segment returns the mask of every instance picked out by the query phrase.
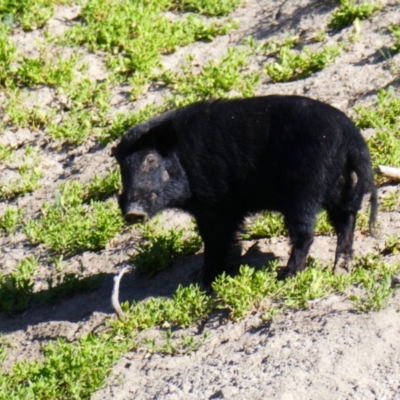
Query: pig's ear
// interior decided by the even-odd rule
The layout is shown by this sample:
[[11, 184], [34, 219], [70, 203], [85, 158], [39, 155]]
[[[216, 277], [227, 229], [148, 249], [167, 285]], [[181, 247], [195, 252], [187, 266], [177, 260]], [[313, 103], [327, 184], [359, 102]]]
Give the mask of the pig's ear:
[[175, 145], [177, 141], [178, 137], [177, 132], [171, 120], [167, 120], [159, 125], [152, 128], [149, 132], [152, 141], [156, 148], [162, 151], [167, 151], [172, 149]]

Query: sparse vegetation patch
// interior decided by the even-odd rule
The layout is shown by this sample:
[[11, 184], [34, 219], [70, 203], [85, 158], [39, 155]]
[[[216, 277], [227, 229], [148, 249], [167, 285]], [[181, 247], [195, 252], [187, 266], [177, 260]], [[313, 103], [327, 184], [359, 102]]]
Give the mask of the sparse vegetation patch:
[[8, 25], [13, 25], [14, 20], [19, 23], [24, 30], [28, 31], [37, 29], [43, 27], [52, 16], [54, 12], [54, 3], [66, 3], [69, 1], [57, 0], [34, 0], [36, 1], [26, 0], [15, 1], [11, 0], [3, 0], [0, 4], [0, 18], [2, 22]]
[[242, 236], [246, 239], [261, 237], [271, 237], [275, 236], [286, 235], [287, 231], [284, 226], [283, 216], [279, 213], [275, 213], [268, 211], [264, 211], [253, 220], [250, 224], [245, 227], [245, 232]]
[[26, 86], [31, 87], [43, 84], [55, 87], [66, 85], [71, 81], [76, 67], [77, 55], [72, 55], [69, 57], [62, 57], [59, 52], [54, 53], [54, 49], [51, 53], [46, 51], [46, 47], [39, 47], [39, 56], [35, 58], [28, 57], [17, 53], [17, 48], [10, 38], [11, 30], [5, 24], [0, 24], [0, 67], [0, 85], [4, 87], [11, 88], [22, 87]]
[[110, 127], [103, 130], [100, 139], [99, 139], [102, 144], [106, 144], [120, 137], [130, 128], [140, 123], [145, 121], [150, 118], [167, 110], [167, 106], [165, 105], [157, 107], [153, 105], [148, 105], [141, 110], [137, 112], [125, 113], [120, 112], [116, 114], [114, 119]]
[[159, 63], [160, 55], [173, 52], [177, 47], [186, 45], [195, 41], [205, 39], [209, 40], [218, 35], [225, 34], [233, 28], [231, 24], [222, 24], [215, 22], [210, 22], [193, 15], [173, 20], [161, 14], [171, 7], [171, 3], [163, 1], [133, 2], [125, 0], [117, 2], [111, 2], [107, 0], [89, 0], [82, 9], [81, 13], [84, 23], [76, 25], [67, 34], [67, 42], [73, 45], [87, 45], [90, 50], [102, 50], [107, 51], [109, 55], [107, 61], [109, 67], [115, 72], [122, 74], [137, 72], [142, 73], [149, 73], [153, 67]]
[[185, 11], [195, 11], [205, 15], [214, 16], [222, 16], [227, 14], [232, 11], [239, 6], [242, 2], [242, 0], [223, 0], [219, 1], [203, 0], [178, 0], [174, 2], [172, 8]]
[[13, 169], [18, 173], [19, 177], [15, 179], [12, 179], [0, 184], [0, 201], [13, 199], [31, 192], [39, 186], [39, 182], [42, 177], [42, 172], [40, 166], [40, 158], [38, 150], [31, 146], [27, 145], [25, 149], [25, 153], [22, 157], [22, 162], [16, 163]]
[[171, 88], [173, 95], [172, 102], [174, 107], [183, 106], [201, 100], [228, 97], [231, 93], [238, 94], [244, 97], [254, 95], [254, 91], [260, 80], [260, 74], [256, 72], [244, 72], [249, 62], [249, 52], [231, 48], [221, 60], [217, 61], [211, 61], [203, 66], [200, 73], [194, 74], [192, 70], [193, 59], [190, 56], [187, 61], [181, 68], [181, 73], [173, 73], [169, 71], [165, 71], [161, 76], [167, 87]]
[[377, 1], [369, 2], [365, 2], [359, 3], [354, 0], [340, 0], [341, 6], [333, 13], [328, 25], [331, 29], [341, 29], [349, 25], [357, 19], [362, 20], [371, 17], [373, 13], [382, 8], [382, 4]]
[[170, 228], [164, 228], [155, 221], [151, 221], [148, 223], [144, 224], [141, 230], [141, 241], [139, 244], [139, 249], [137, 253], [131, 257], [131, 262], [137, 267], [138, 271], [150, 276], [168, 267], [174, 257], [181, 255], [188, 255], [193, 254], [202, 246], [202, 240], [200, 236], [193, 226], [188, 229]]
[[3, 312], [10, 314], [24, 310], [28, 305], [32, 299], [34, 282], [32, 277], [38, 265], [38, 260], [34, 257], [27, 257], [16, 266], [16, 270], [7, 275], [0, 271], [0, 313]]
[[389, 29], [392, 33], [395, 39], [395, 43], [394, 44], [391, 48], [393, 51], [397, 53], [400, 52], [400, 26], [390, 26]]
[[277, 52], [272, 52], [272, 54], [276, 54], [276, 61], [268, 63], [266, 66], [266, 72], [274, 82], [284, 82], [299, 79], [303, 79], [315, 72], [321, 70], [335, 61], [336, 57], [340, 54], [343, 48], [342, 44], [334, 45], [327, 45], [322, 48], [322, 50], [312, 50], [306, 46], [299, 52], [290, 49], [294, 43], [281, 46]]
[[[358, 127], [362, 129], [369, 128], [376, 128], [376, 134], [369, 139], [368, 143], [372, 159], [374, 166], [381, 165], [386, 165], [395, 167], [400, 166], [400, 139], [399, 135], [400, 119], [400, 99], [395, 94], [392, 87], [387, 90], [381, 89], [378, 92], [375, 104], [372, 108], [360, 105], [354, 108], [357, 115], [355, 121]], [[378, 182], [382, 182], [382, 178], [377, 178]]]
[[[265, 237], [271, 237], [283, 235], [287, 235], [287, 231], [284, 225], [284, 221], [281, 214], [267, 211], [265, 211], [256, 216], [256, 217], [250, 224], [246, 225], [242, 236], [245, 239]], [[315, 223], [314, 230], [314, 235], [332, 235], [334, 231], [328, 216], [327, 212], [324, 210], [318, 213]], [[356, 229], [362, 231], [363, 233], [367, 233], [369, 228], [369, 210], [360, 211], [357, 216]]]
[[0, 218], [0, 234], [8, 235], [14, 233], [24, 217], [25, 211], [16, 207], [11, 206], [7, 206], [5, 212]]
[[393, 276], [399, 273], [400, 269], [400, 263], [389, 264], [382, 261], [380, 256], [368, 254], [357, 259], [356, 267], [352, 275], [352, 283], [354, 284], [361, 283], [365, 291], [364, 295], [352, 295], [348, 298], [353, 301], [355, 307], [358, 312], [378, 311], [387, 307], [394, 292], [394, 289], [391, 284]]
[[118, 206], [113, 202], [102, 203], [93, 201], [88, 205], [83, 204], [83, 187], [75, 182], [68, 182], [60, 187], [60, 192], [56, 194], [54, 203], [45, 203], [42, 208], [42, 214], [38, 219], [28, 221], [24, 227], [24, 231], [32, 243], [37, 244], [42, 243], [56, 254], [62, 254], [68, 256], [87, 250], [98, 250], [104, 248], [108, 241], [116, 235], [123, 225], [122, 217]]

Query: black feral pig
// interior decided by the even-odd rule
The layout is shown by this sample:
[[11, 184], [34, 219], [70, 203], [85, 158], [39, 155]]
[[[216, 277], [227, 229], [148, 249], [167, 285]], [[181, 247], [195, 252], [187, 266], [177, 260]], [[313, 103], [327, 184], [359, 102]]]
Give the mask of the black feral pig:
[[121, 168], [123, 192], [119, 199], [119, 205], [127, 222], [134, 222], [153, 215], [165, 208], [178, 208], [193, 214], [205, 245], [203, 275], [203, 282], [207, 285], [226, 268], [226, 255], [245, 216], [261, 210], [281, 211], [290, 236], [292, 251], [287, 265], [281, 277], [291, 276], [305, 268], [306, 258], [313, 240], [313, 229], [317, 212], [322, 208], [326, 209], [337, 234], [335, 272], [347, 272], [351, 267], [353, 238], [356, 216], [365, 193], [371, 193], [370, 228], [376, 218], [377, 198], [368, 148], [358, 129], [344, 113], [324, 103], [304, 97], [274, 95], [244, 99], [199, 102], [161, 115], [130, 129], [112, 151]]

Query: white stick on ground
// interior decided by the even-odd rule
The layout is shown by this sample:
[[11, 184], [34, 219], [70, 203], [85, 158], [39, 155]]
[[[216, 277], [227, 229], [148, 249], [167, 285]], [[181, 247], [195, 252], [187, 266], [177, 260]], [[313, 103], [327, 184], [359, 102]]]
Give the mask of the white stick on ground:
[[125, 315], [120, 305], [119, 298], [119, 288], [121, 279], [123, 275], [130, 267], [126, 266], [117, 274], [119, 275], [114, 276], [114, 285], [112, 293], [111, 302], [112, 306], [120, 320], [124, 319]]
[[391, 167], [387, 166], [379, 165], [375, 170], [378, 174], [382, 175], [392, 180], [400, 181], [400, 168]]

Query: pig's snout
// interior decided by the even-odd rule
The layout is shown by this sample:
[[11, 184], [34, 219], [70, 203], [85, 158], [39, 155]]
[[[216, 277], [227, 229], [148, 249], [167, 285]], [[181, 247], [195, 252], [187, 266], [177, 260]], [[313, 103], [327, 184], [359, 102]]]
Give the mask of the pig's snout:
[[141, 222], [143, 222], [148, 218], [148, 214], [140, 207], [136, 206], [132, 207], [131, 206], [125, 214], [124, 213], [124, 218], [127, 223], [129, 224], [133, 224]]

